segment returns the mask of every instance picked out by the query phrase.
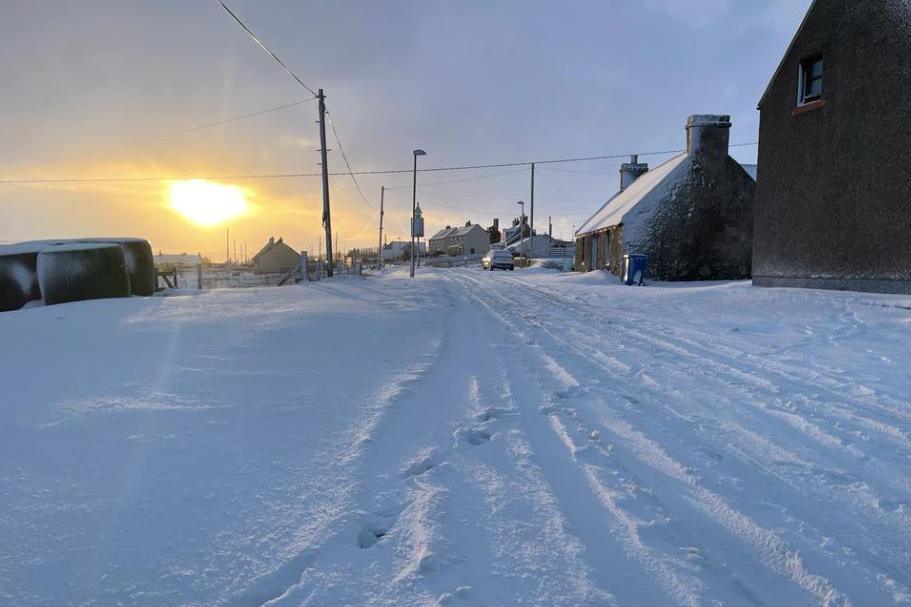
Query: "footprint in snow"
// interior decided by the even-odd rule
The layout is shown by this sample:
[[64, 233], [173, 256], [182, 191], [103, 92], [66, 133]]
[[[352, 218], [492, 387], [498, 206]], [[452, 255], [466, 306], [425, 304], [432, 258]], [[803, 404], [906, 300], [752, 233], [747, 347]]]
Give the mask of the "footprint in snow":
[[430, 453], [419, 457], [418, 459], [407, 464], [401, 474], [402, 478], [407, 479], [422, 475], [436, 467], [438, 464], [436, 453]]
[[481, 445], [490, 441], [492, 434], [487, 430], [480, 428], [461, 428], [455, 431], [454, 435], [457, 441], [462, 440], [472, 445], [477, 446]]

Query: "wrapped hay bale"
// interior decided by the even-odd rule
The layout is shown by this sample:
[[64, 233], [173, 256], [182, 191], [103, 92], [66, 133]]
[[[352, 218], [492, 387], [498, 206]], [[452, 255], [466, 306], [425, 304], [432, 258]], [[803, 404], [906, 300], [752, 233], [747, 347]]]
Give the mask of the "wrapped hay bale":
[[131, 294], [143, 296], [154, 295], [156, 279], [153, 254], [150, 244], [146, 239], [123, 237], [92, 237], [90, 238], [65, 239], [33, 241], [25, 244], [59, 245], [73, 243], [95, 243], [118, 244], [124, 249], [126, 267], [131, 283]]
[[130, 284], [123, 247], [115, 243], [69, 243], [45, 248], [39, 252], [37, 262], [37, 273], [42, 298], [47, 305], [67, 302], [101, 298], [126, 297], [130, 296]]
[[153, 252], [150, 244], [147, 240], [140, 238], [115, 238], [106, 237], [102, 238], [79, 238], [78, 243], [112, 243], [119, 244], [124, 250], [126, 266], [131, 285], [131, 291], [132, 295], [148, 296], [154, 294], [156, 281]]
[[21, 309], [27, 302], [41, 299], [37, 275], [37, 258], [40, 250], [45, 247], [37, 244], [27, 245], [16, 245], [0, 246], [0, 312]]

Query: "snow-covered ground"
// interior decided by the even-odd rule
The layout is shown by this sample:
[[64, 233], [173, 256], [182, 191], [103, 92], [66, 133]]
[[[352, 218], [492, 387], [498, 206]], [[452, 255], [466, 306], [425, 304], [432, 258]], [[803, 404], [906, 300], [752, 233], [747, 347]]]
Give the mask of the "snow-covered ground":
[[0, 313], [0, 605], [688, 605], [887, 605], [911, 600], [911, 298], [896, 296], [753, 288], [746, 282], [633, 288], [617, 285], [601, 272], [575, 276], [535, 269], [498, 273], [463, 268], [421, 271], [413, 282], [403, 269], [291, 287], [193, 292], [171, 297], [86, 302]]

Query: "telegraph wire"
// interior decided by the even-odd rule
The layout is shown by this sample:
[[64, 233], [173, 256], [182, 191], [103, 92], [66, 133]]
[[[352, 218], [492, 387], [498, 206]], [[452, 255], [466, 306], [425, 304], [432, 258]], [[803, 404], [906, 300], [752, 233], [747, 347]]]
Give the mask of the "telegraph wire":
[[354, 184], [356, 189], [362, 200], [369, 208], [374, 209], [374, 205], [369, 202], [362, 189], [353, 171], [344, 149], [340, 138], [336, 129], [334, 121], [328, 109], [326, 113], [331, 130], [335, 138], [340, 153], [347, 168], [347, 175], [349, 175]]
[[[527, 171], [527, 166], [522, 168], [508, 171], [506, 171], [475, 176], [442, 181], [423, 183], [420, 184], [422, 188], [427, 187], [477, 180], [487, 178], [524, 173]], [[394, 190], [398, 190], [412, 187], [411, 183], [406, 185], [386, 187], [386, 191]]]
[[254, 41], [260, 48], [274, 59], [290, 76], [315, 97], [317, 96], [317, 92], [309, 86], [287, 65], [258, 37], [252, 31], [225, 3], [223, 0], [217, 0], [222, 7], [229, 13], [238, 24]]
[[[321, 177], [320, 172], [306, 173], [271, 173], [224, 175], [157, 176], [131, 177], [61, 178], [16, 178], [0, 179], [0, 184], [80, 183], [111, 182], [138, 182], [184, 180], [188, 179], [235, 180], [281, 179], [313, 177]], [[533, 163], [538, 165], [606, 160], [628, 158], [632, 153], [516, 162], [418, 168], [416, 172], [435, 172], [456, 171], [527, 166]], [[329, 176], [411, 174], [413, 168], [401, 169], [331, 172]], [[639, 152], [638, 156], [662, 155], [685, 152], [685, 149]], [[757, 146], [756, 142], [732, 144], [728, 147]]]

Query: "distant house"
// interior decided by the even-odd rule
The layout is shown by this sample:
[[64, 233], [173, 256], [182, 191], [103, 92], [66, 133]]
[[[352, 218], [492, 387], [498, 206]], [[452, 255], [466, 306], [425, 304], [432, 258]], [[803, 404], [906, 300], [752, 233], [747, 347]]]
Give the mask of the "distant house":
[[300, 255], [293, 249], [285, 243], [281, 237], [277, 241], [271, 236], [268, 242], [252, 259], [254, 271], [259, 273], [280, 272], [284, 272], [293, 270], [300, 266]]
[[535, 235], [518, 240], [502, 248], [509, 251], [523, 254], [530, 257], [568, 256], [573, 248], [573, 243], [568, 241], [557, 239], [548, 234], [540, 234], [535, 233]]
[[[383, 260], [388, 262], [405, 260], [410, 259], [410, 253], [412, 246], [410, 241], [392, 241], [385, 244], [382, 251]], [[426, 253], [426, 245], [423, 241], [417, 244], [417, 249], [422, 256]]]
[[194, 268], [203, 264], [204, 260], [200, 254], [164, 254], [160, 252], [153, 257], [153, 262], [155, 267], [161, 269], [185, 269]]
[[753, 283], [759, 285], [911, 293], [911, 65], [911, 8], [906, 0], [873, 0], [853, 2], [814, 0], [760, 101], [759, 162], [755, 223]]
[[505, 248], [529, 236], [532, 232], [530, 228], [527, 215], [523, 214], [521, 216], [513, 219], [511, 225], [503, 229], [500, 244]]
[[623, 254], [644, 254], [648, 256], [648, 275], [665, 280], [732, 279], [749, 277], [751, 270], [753, 212], [755, 181], [744, 168], [728, 155], [730, 121], [728, 115], [692, 115], [686, 121], [687, 149], [652, 170], [634, 156], [620, 169], [620, 190], [589, 218], [576, 232], [575, 269], [583, 271], [607, 269], [619, 276], [623, 274]]
[[429, 241], [429, 250], [431, 255], [484, 255], [490, 250], [490, 233], [478, 224], [472, 224], [469, 220], [464, 226], [458, 227], [447, 226], [432, 236]]

